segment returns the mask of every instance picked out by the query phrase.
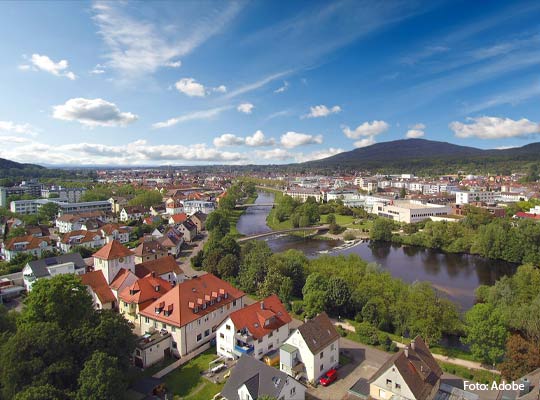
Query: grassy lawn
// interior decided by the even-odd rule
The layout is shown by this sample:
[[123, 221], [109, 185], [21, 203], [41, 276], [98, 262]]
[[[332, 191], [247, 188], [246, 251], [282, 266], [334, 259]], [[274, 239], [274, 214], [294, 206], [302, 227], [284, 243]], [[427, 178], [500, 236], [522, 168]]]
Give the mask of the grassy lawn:
[[203, 371], [207, 370], [209, 366], [209, 362], [213, 360], [217, 357], [215, 353], [215, 348], [211, 348], [186, 364], [173, 371], [165, 376], [165, 383], [168, 389], [172, 391], [174, 395], [174, 399], [179, 399], [206, 400], [210, 399], [221, 390], [223, 384], [214, 384], [204, 378], [201, 374]]
[[176, 361], [176, 358], [170, 356], [157, 363], [150, 367], [143, 370], [134, 366], [130, 368], [128, 375], [129, 382], [134, 383], [141, 379], [153, 376], [156, 373]]
[[481, 383], [486, 383], [491, 384], [493, 381], [500, 382], [501, 378], [501, 375], [495, 374], [488, 371], [473, 369], [468, 368], [445, 362], [437, 361], [438, 363], [445, 372], [473, 381]]

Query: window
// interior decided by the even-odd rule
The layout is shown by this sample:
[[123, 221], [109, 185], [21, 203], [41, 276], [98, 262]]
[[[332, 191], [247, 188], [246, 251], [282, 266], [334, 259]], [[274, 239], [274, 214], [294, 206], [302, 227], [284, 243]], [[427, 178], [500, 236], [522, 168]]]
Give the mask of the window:
[[172, 326], [171, 327], [172, 332], [176, 332], [176, 327]]
[[332, 364], [333, 362], [334, 364], [334, 361], [335, 359], [333, 355], [332, 355], [330, 360]]
[[177, 343], [176, 342], [172, 342], [172, 346], [175, 350], [177, 347]]
[[156, 328], [157, 330], [158, 325], [156, 321], [154, 321], [154, 328]]
[[386, 385], [387, 385], [391, 386], [392, 384], [392, 380], [388, 379], [386, 381]]
[[331, 346], [331, 351], [334, 351], [335, 349], [335, 343], [332, 343]]
[[273, 348], [273, 344], [270, 344], [268, 347], [268, 351], [269, 351]]
[[230, 330], [231, 329], [230, 325], [227, 324], [226, 326], [226, 330]]
[[291, 396], [293, 396], [295, 394], [296, 390], [294, 389], [297, 389], [293, 386], [290, 391]]
[[273, 332], [269, 332], [271, 333], [267, 336], [270, 338], [273, 336]]
[[320, 355], [320, 359], [322, 359], [324, 354], [324, 352], [321, 352]]
[[145, 323], [148, 324], [149, 322], [149, 318], [147, 317], [145, 317]]
[[164, 323], [162, 323], [162, 329], [166, 329], [166, 324]]
[[321, 364], [320, 369], [320, 371], [323, 371], [324, 366], [325, 365]]
[[395, 383], [395, 387], [398, 391], [399, 390], [401, 389], [401, 385], [397, 383]]
[[204, 336], [206, 337], [210, 335], [210, 331], [208, 328], [206, 331], [205, 329]]
[[220, 338], [223, 339], [225, 338], [223, 337], [225, 337], [223, 333], [220, 333]]
[[235, 299], [233, 302], [233, 307], [237, 307], [236, 306], [237, 301]]
[[201, 341], [202, 339], [202, 335], [200, 334], [198, 334], [196, 338], [197, 342]]

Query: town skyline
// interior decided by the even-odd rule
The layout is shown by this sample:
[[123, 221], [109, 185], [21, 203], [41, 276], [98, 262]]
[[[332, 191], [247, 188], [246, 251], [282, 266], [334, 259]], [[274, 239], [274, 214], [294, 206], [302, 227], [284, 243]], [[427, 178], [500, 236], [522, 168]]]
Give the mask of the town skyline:
[[2, 44], [3, 56], [0, 65], [3, 93], [0, 118], [0, 157], [16, 161], [48, 165], [79, 166], [87, 165], [130, 166], [238, 164], [285, 164], [318, 159], [372, 144], [406, 138], [421, 138], [486, 149], [517, 147], [538, 141], [540, 81], [535, 70], [540, 61], [536, 23], [540, 6], [533, 2], [476, 4], [432, 2], [374, 4], [342, 1], [330, 3], [317, 2], [276, 5], [262, 2], [193, 3], [7, 2], [0, 4], [0, 32], [13, 39]]

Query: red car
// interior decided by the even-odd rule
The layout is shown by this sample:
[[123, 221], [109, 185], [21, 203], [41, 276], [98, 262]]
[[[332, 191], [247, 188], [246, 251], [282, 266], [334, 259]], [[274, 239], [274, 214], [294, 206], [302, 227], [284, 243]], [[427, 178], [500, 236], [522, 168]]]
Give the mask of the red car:
[[332, 369], [328, 371], [323, 375], [323, 376], [319, 378], [319, 383], [324, 386], [328, 386], [329, 385], [337, 379], [337, 371], [336, 369]]

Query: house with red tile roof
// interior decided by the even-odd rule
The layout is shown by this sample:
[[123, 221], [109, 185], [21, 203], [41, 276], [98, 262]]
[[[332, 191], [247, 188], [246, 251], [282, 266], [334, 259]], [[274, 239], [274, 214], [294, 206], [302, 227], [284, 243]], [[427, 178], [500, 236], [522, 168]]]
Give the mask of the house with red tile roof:
[[134, 272], [128, 269], [122, 268], [117, 274], [113, 280], [109, 285], [114, 295], [117, 300], [119, 299], [119, 294], [124, 288], [133, 284], [139, 279]]
[[177, 285], [157, 300], [140, 312], [140, 324], [142, 332], [149, 332], [162, 329], [168, 331], [173, 336], [172, 347], [172, 352], [177, 355], [184, 356], [201, 346], [209, 342], [215, 337], [218, 326], [233, 312], [242, 309], [244, 302], [245, 294], [228, 283], [211, 274], [207, 274], [185, 281]]
[[15, 237], [2, 244], [2, 252], [7, 262], [10, 261], [18, 254], [30, 254], [35, 256], [40, 259], [43, 251], [53, 251], [53, 245], [50, 237], [37, 237], [30, 235], [25, 236]]
[[139, 313], [170, 290], [173, 286], [167, 281], [158, 277], [153, 272], [137, 280], [131, 285], [124, 288], [119, 294], [119, 312], [127, 319], [135, 325], [136, 331], [139, 331]]
[[102, 271], [107, 282], [109, 285], [123, 268], [134, 273], [135, 269], [134, 253], [119, 242], [114, 239], [99, 250], [93, 254], [94, 262], [94, 270], [98, 271], [98, 270]]
[[106, 243], [106, 239], [99, 231], [75, 230], [64, 234], [58, 245], [62, 251], [62, 252], [67, 253], [71, 251], [73, 247], [81, 246], [88, 248], [98, 248], [102, 246]]
[[169, 217], [168, 221], [169, 225], [174, 225], [182, 223], [188, 219], [188, 218], [187, 214], [183, 213], [179, 213], [177, 214], [173, 214]]
[[124, 244], [129, 242], [129, 236], [130, 232], [127, 226], [121, 226], [117, 224], [106, 224], [99, 229], [103, 236], [105, 236], [108, 242], [115, 240], [119, 241], [120, 243]]
[[116, 305], [116, 298], [106, 281], [102, 271], [92, 271], [81, 275], [82, 283], [87, 286], [88, 290], [92, 297], [95, 309], [114, 309]]
[[216, 337], [217, 347], [217, 354], [229, 358], [238, 358], [244, 354], [260, 359], [269, 352], [278, 350], [289, 336], [289, 325], [292, 320], [277, 295], [272, 295], [260, 301], [232, 313], [218, 328]]
[[168, 251], [156, 240], [150, 235], [145, 235], [141, 240], [141, 242], [138, 247], [133, 250], [135, 263], [140, 263], [144, 262], [158, 259], [164, 257], [168, 255]]
[[180, 268], [174, 257], [170, 256], [166, 256], [155, 260], [152, 260], [141, 263], [135, 265], [135, 275], [140, 278], [152, 273], [174, 285], [183, 282], [185, 279], [184, 271]]

